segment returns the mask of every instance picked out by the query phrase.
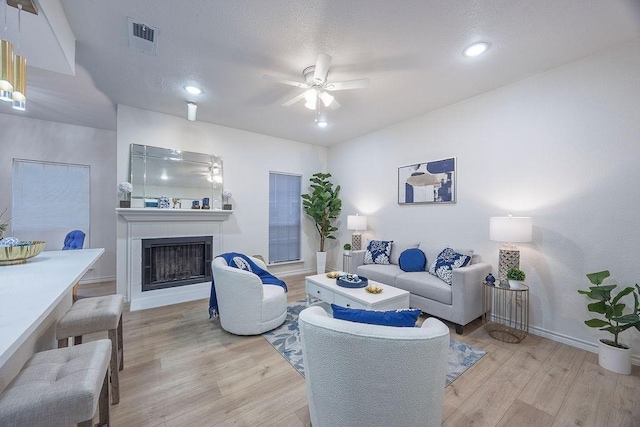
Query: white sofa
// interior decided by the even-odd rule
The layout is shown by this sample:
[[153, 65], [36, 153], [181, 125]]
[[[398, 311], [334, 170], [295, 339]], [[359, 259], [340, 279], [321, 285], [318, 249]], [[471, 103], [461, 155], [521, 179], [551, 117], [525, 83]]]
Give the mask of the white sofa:
[[[430, 274], [428, 270], [444, 247], [437, 247], [433, 244], [393, 242], [389, 265], [364, 264], [365, 250], [351, 251], [350, 273], [354, 273], [372, 280], [399, 288], [410, 292], [410, 307], [419, 309], [426, 313], [451, 322], [455, 324], [456, 333], [462, 334], [464, 326], [483, 314], [482, 293], [482, 282], [491, 270], [491, 265], [479, 262], [478, 256], [467, 250], [457, 250], [457, 252], [472, 255], [471, 265], [453, 270], [452, 275], [452, 285], [448, 284], [436, 276]], [[404, 250], [417, 247], [425, 254], [427, 261], [426, 271], [416, 272], [404, 272], [399, 265], [399, 257]]]
[[[260, 278], [251, 272], [228, 266], [224, 258], [218, 256], [212, 260], [212, 272], [214, 279], [221, 327], [232, 334], [241, 335], [257, 335], [278, 327], [285, 321], [287, 312], [287, 295], [282, 287], [275, 285], [263, 285]], [[259, 258], [248, 257], [261, 268], [266, 270], [267, 266]]]
[[426, 319], [421, 328], [401, 328], [357, 323], [331, 318], [320, 305], [304, 309], [299, 316], [299, 324], [304, 361], [306, 387], [312, 427], [357, 426], [387, 426], [432, 427], [441, 425], [446, 374], [449, 350], [449, 330], [443, 323], [434, 318]]

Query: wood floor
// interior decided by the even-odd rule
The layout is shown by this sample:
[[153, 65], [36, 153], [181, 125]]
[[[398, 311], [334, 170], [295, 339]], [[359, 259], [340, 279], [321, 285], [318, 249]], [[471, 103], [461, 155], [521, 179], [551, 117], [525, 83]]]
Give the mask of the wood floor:
[[[201, 300], [171, 306], [124, 314], [125, 369], [120, 374], [121, 401], [118, 405], [111, 406], [111, 426], [310, 426], [304, 378], [261, 337], [238, 337], [222, 331], [217, 321], [208, 319], [208, 300]], [[635, 365], [631, 376], [620, 376], [597, 366], [597, 355], [543, 338], [529, 335], [521, 344], [504, 344], [488, 336], [477, 320], [460, 336], [451, 331], [452, 337], [485, 350], [487, 354], [445, 389], [443, 426], [640, 426], [640, 367]], [[293, 277], [286, 280], [289, 287], [288, 301], [304, 300], [304, 277]], [[112, 282], [98, 285], [82, 285], [80, 295], [89, 296], [113, 293], [116, 285]]]

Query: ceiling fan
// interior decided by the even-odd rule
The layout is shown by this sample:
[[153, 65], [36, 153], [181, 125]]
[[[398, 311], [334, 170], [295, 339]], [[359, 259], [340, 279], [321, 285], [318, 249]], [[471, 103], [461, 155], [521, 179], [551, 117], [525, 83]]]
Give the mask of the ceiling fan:
[[325, 54], [319, 54], [316, 64], [305, 68], [302, 73], [305, 82], [298, 82], [268, 75], [263, 76], [265, 79], [304, 89], [305, 91], [282, 104], [282, 106], [290, 106], [305, 98], [305, 107], [312, 110], [316, 110], [318, 105], [319, 98], [325, 106], [335, 110], [341, 106], [330, 92], [345, 90], [366, 88], [369, 87], [369, 78], [337, 82], [328, 82], [327, 77], [332, 57]]

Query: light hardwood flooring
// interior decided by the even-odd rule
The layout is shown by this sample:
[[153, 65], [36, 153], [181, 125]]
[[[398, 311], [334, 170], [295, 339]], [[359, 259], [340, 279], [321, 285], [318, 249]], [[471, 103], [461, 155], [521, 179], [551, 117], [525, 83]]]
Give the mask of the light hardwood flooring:
[[[111, 426], [310, 426], [304, 378], [261, 337], [238, 337], [223, 331], [216, 320], [208, 320], [208, 300], [192, 302], [124, 314], [125, 369], [120, 373], [120, 404], [111, 406]], [[478, 320], [466, 327], [462, 337], [451, 330], [452, 337], [485, 350], [487, 354], [445, 389], [443, 426], [640, 426], [640, 367], [635, 365], [631, 376], [621, 376], [600, 368], [597, 363], [597, 355], [540, 337], [530, 335], [521, 344], [507, 344], [488, 337]], [[289, 302], [304, 299], [304, 276], [286, 278]], [[115, 293], [115, 282], [94, 285], [81, 285], [80, 297]]]

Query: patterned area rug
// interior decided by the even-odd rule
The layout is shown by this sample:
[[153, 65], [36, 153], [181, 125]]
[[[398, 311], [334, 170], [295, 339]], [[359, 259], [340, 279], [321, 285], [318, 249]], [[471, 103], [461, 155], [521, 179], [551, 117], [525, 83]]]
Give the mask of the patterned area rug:
[[[306, 306], [304, 301], [297, 301], [288, 305], [287, 312], [287, 317], [284, 323], [279, 327], [261, 335], [304, 377], [304, 367], [301, 347], [299, 339], [298, 318], [299, 314]], [[465, 371], [485, 355], [484, 351], [453, 339], [450, 339], [449, 350], [449, 358], [446, 379], [446, 387], [450, 384]]]

